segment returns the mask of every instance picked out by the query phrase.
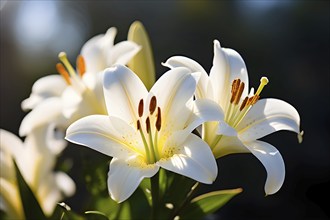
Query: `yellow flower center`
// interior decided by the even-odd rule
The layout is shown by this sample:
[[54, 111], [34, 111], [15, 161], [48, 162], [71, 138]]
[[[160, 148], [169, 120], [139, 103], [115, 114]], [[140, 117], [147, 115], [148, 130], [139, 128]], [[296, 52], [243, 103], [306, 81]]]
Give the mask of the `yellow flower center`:
[[[158, 146], [158, 132], [160, 131], [161, 127], [161, 111], [160, 107], [157, 107], [157, 100], [155, 96], [153, 96], [150, 101], [149, 106], [149, 113], [145, 121], [145, 126], [143, 130], [141, 123], [144, 110], [144, 102], [142, 98], [140, 101], [138, 107], [138, 112], [139, 118], [137, 121], [137, 129], [140, 133], [144, 146], [145, 150], [147, 163], [154, 163], [160, 159], [160, 156]], [[151, 126], [151, 121], [154, 122], [154, 127]], [[145, 132], [147, 133], [148, 139], [147, 141], [146, 137]], [[157, 108], [157, 112], [155, 115], [154, 113]]]

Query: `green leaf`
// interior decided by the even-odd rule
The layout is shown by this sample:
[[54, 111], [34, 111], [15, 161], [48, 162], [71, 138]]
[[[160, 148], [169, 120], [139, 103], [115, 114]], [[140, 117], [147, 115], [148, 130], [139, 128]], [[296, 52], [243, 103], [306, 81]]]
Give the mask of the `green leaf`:
[[15, 167], [17, 182], [18, 182], [18, 186], [21, 198], [25, 216], [26, 219], [47, 219], [47, 218], [43, 212], [34, 194], [24, 179], [15, 161], [14, 162]]
[[109, 170], [109, 163], [110, 159], [108, 156], [100, 154], [95, 154], [88, 151], [82, 151], [82, 169], [84, 174], [84, 178], [87, 190], [94, 198], [96, 198], [100, 196], [104, 196], [108, 195], [107, 182], [107, 174]]
[[86, 210], [85, 215], [87, 215], [87, 219], [90, 220], [109, 220], [109, 219], [104, 213], [97, 211], [87, 211]]
[[72, 211], [70, 207], [66, 204], [63, 202], [59, 203], [58, 203], [51, 218], [48, 219], [53, 220], [85, 220], [85, 218]]
[[214, 213], [216, 211], [224, 205], [231, 199], [236, 195], [242, 192], [242, 188], [236, 188], [238, 189], [222, 190], [216, 191], [204, 194], [197, 197], [192, 200], [190, 204], [185, 207], [181, 214], [179, 214], [181, 220], [184, 219], [200, 219], [208, 214]]

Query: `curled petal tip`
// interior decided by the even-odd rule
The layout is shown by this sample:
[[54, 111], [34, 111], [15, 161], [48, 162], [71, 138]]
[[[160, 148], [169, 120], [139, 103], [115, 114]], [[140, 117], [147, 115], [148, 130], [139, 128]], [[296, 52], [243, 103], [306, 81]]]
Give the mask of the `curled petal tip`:
[[304, 131], [301, 131], [297, 136], [299, 144], [302, 143], [303, 139]]
[[216, 38], [214, 41], [213, 39], [214, 46], [216, 46], [220, 48], [221, 47], [220, 43]]

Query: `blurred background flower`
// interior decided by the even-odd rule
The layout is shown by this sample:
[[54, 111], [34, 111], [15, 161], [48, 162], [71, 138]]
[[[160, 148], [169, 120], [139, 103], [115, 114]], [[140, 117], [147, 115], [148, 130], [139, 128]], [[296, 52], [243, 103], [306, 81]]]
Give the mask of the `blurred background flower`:
[[[320, 198], [324, 199], [329, 192], [330, 178], [330, 149], [326, 139], [329, 134], [330, 83], [329, 60], [329, 26], [330, 6], [328, 1], [247, 1], [234, 0], [220, 2], [212, 1], [93, 1], [1, 1], [0, 38], [1, 58], [0, 65], [1, 128], [5, 129], [17, 134], [20, 123], [25, 114], [20, 108], [21, 102], [30, 94], [32, 84], [39, 78], [56, 72], [55, 66], [58, 61], [57, 55], [61, 51], [66, 51], [70, 60], [74, 60], [84, 42], [97, 34], [103, 33], [111, 26], [117, 27], [118, 33], [116, 41], [126, 40], [129, 26], [134, 20], [140, 20], [144, 25], [149, 35], [153, 48], [157, 73], [162, 73], [167, 69], [159, 64], [174, 55], [184, 55], [197, 61], [206, 69], [210, 69], [213, 52], [212, 43], [214, 39], [218, 39], [224, 47], [232, 48], [239, 52], [246, 63], [252, 85], [256, 89], [261, 76], [266, 75], [270, 81], [262, 96], [282, 99], [290, 103], [299, 111], [301, 118], [301, 128], [305, 131], [304, 142], [299, 145], [295, 136], [288, 132], [280, 132], [262, 139], [275, 145], [282, 154], [286, 167], [286, 179], [280, 191], [274, 195], [264, 197], [263, 186], [267, 174], [256, 158], [248, 154], [227, 156], [217, 161], [219, 165], [219, 175], [213, 189], [241, 187], [245, 190], [214, 215], [223, 219], [268, 218], [285, 218], [300, 219], [306, 217], [327, 217], [327, 210]], [[80, 147], [70, 146], [65, 149], [60, 160], [70, 165], [70, 161], [75, 161], [69, 174], [77, 184], [77, 194], [66, 201], [76, 210], [82, 210], [85, 189], [80, 168], [80, 152], [88, 152], [89, 157], [100, 157], [99, 153]], [[208, 184], [204, 190], [211, 190]]]

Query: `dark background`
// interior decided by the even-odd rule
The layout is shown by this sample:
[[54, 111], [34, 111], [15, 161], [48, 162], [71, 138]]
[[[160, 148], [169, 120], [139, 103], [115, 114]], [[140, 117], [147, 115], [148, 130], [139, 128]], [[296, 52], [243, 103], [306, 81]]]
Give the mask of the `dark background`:
[[[261, 163], [251, 154], [233, 155], [218, 159], [219, 174], [215, 185], [204, 187], [204, 190], [242, 187], [244, 191], [209, 219], [303, 219], [328, 218], [329, 207], [320, 201], [329, 199], [330, 175], [330, 147], [327, 143], [329, 135], [329, 53], [329, 18], [330, 5], [329, 1], [107, 1], [1, 1], [1, 123], [0, 127], [17, 134], [20, 123], [25, 114], [20, 108], [21, 101], [29, 96], [33, 82], [43, 76], [56, 73], [57, 54], [61, 51], [66, 51], [70, 59], [74, 60], [84, 42], [96, 34], [103, 33], [112, 25], [118, 28], [117, 42], [126, 39], [128, 28], [133, 21], [138, 20], [142, 21], [150, 36], [153, 47], [156, 66], [158, 76], [167, 70], [159, 64], [174, 55], [184, 55], [195, 59], [207, 70], [211, 68], [213, 55], [213, 40], [218, 39], [223, 47], [233, 48], [240, 53], [247, 65], [251, 86], [258, 87], [260, 76], [267, 76], [270, 81], [261, 96], [280, 98], [292, 104], [301, 115], [301, 126], [305, 133], [303, 144], [298, 144], [295, 134], [284, 131], [273, 134], [264, 139], [279, 149], [285, 161], [286, 167], [286, 179], [280, 191], [274, 195], [265, 197], [263, 189], [266, 173]], [[67, 201], [78, 210], [83, 186], [78, 185], [78, 193]], [[62, 157], [74, 157], [82, 148], [70, 145], [63, 153]], [[72, 172], [71, 175], [79, 185], [81, 178], [81, 172]], [[98, 153], [87, 150], [91, 155]]]

